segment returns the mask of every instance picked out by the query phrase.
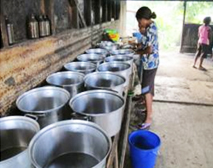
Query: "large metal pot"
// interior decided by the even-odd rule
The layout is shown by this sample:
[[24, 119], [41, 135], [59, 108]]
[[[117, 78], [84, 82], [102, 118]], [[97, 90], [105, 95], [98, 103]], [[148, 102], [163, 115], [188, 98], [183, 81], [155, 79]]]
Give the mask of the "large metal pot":
[[108, 41], [103, 41], [100, 43], [100, 47], [105, 49], [109, 51], [113, 50], [117, 50], [118, 49], [118, 45], [112, 42]]
[[115, 55], [124, 55], [133, 56], [134, 55], [134, 51], [130, 49], [121, 49], [117, 50], [114, 50], [110, 51], [110, 54]]
[[78, 56], [77, 55], [77, 59], [82, 62], [91, 62], [96, 64], [97, 65], [101, 64], [104, 60], [104, 56], [99, 54], [83, 54]]
[[81, 73], [86, 74], [93, 72], [96, 70], [96, 64], [89, 62], [72, 62], [65, 64], [64, 67], [66, 70], [71, 71], [77, 72]]
[[16, 104], [19, 110], [23, 112], [23, 114], [29, 117], [31, 117], [38, 121], [38, 124], [39, 122], [41, 128], [58, 121], [68, 118], [69, 114], [68, 115], [67, 104], [68, 100], [69, 102], [70, 96], [69, 92], [64, 89], [57, 87], [51, 86], [47, 86], [49, 87], [42, 87], [31, 90], [23, 94], [17, 99]]
[[106, 163], [106, 159], [111, 149], [111, 140], [101, 128], [97, 125], [93, 123], [87, 121], [75, 120], [66, 120], [68, 121], [63, 121], [50, 125], [39, 132], [32, 140], [29, 146], [29, 152], [31, 160], [33, 164], [36, 168], [92, 168], [104, 168]]
[[84, 91], [84, 74], [83, 74], [76, 72], [59, 72], [49, 75], [46, 80], [49, 84], [61, 87], [67, 90], [70, 94], [70, 96], [71, 98], [77, 94], [83, 91]]
[[31, 140], [36, 133], [40, 130], [39, 126], [37, 122], [29, 118], [21, 116], [9, 116], [11, 117], [6, 117], [0, 118], [0, 142], [1, 140], [0, 147], [1, 152], [0, 155], [0, 167], [3, 168], [29, 168], [31, 167], [31, 163], [28, 154], [28, 146]]
[[104, 129], [107, 133], [109, 136], [113, 136], [117, 134], [120, 131], [123, 113], [125, 103], [123, 98], [114, 92], [110, 91], [102, 90], [94, 90], [92, 91], [86, 91], [79, 94], [72, 98], [69, 103], [70, 106], [75, 113], [85, 116], [87, 116], [87, 119], [94, 122]]
[[93, 48], [95, 49], [90, 49], [86, 50], [86, 53], [91, 54], [98, 54], [104, 56], [104, 57], [108, 55], [106, 54], [109, 54], [107, 50], [100, 48]]
[[114, 73], [122, 76], [125, 77], [126, 81], [125, 85], [128, 86], [129, 84], [130, 76], [132, 72], [131, 67], [131, 65], [126, 63], [110, 62], [106, 62], [108, 63], [104, 63], [98, 66], [97, 70], [100, 72], [112, 72]]
[[111, 90], [116, 91], [119, 95], [124, 96], [124, 87], [125, 81], [126, 81], [124, 77], [117, 74], [116, 74], [109, 72], [96, 72], [89, 74], [85, 77], [84, 82], [85, 80], [85, 85], [88, 90], [95, 89], [100, 89]]

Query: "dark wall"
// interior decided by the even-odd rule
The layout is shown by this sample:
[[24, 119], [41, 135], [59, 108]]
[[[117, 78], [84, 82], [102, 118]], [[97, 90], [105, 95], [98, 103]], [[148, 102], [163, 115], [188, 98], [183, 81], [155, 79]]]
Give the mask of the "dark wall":
[[[198, 24], [185, 24], [183, 28], [183, 32], [182, 39], [183, 37], [181, 48], [181, 52], [195, 53], [197, 48], [198, 36], [198, 29], [200, 25]], [[209, 53], [211, 53], [211, 47], [209, 47]], [[213, 31], [213, 26], [211, 26], [211, 27]]]
[[2, 8], [4, 9], [3, 12], [4, 17], [6, 15], [13, 24], [14, 26], [14, 30], [15, 40], [18, 41], [22, 41], [27, 38], [26, 24], [27, 18], [30, 14], [34, 13], [33, 14], [37, 15], [41, 14], [40, 6], [41, 4], [41, 0], [1, 0]]

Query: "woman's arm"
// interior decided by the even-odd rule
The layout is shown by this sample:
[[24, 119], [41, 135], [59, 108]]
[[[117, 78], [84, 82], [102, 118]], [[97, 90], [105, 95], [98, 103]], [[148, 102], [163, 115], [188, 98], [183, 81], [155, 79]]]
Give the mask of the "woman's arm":
[[147, 47], [143, 50], [136, 51], [136, 54], [140, 54], [141, 55], [146, 54], [150, 54], [154, 51], [152, 51], [152, 46], [149, 46]]

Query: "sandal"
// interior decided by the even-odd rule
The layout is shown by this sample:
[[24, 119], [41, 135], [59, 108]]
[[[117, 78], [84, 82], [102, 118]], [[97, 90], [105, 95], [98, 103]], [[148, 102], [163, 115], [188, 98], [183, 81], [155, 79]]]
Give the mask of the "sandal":
[[150, 128], [151, 124], [152, 123], [145, 123], [141, 124], [138, 124], [138, 129], [143, 130], [148, 130]]
[[199, 67], [199, 70], [206, 71], [208, 71], [203, 67]]

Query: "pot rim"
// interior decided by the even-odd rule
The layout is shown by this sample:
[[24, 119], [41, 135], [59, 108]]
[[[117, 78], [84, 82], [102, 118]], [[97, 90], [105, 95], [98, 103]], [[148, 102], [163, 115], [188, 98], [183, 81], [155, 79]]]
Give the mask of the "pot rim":
[[94, 63], [90, 62], [83, 62], [77, 61], [79, 62], [70, 62], [64, 65], [64, 67], [67, 71], [76, 72], [84, 72], [87, 70], [70, 70], [68, 69], [68, 65], [73, 64], [73, 65], [77, 64], [78, 65], [83, 64], [87, 65], [85, 64], [89, 64], [92, 68], [89, 68], [88, 71], [91, 71], [96, 70], [96, 65]]
[[[132, 55], [135, 53], [134, 50], [130, 49], [116, 49], [118, 50], [114, 50], [110, 51], [110, 54], [115, 55]], [[121, 51], [121, 50], [124, 51], [130, 51], [128, 53], [124, 53], [122, 54]], [[118, 52], [118, 54], [115, 54], [115, 52]]]
[[38, 139], [44, 134], [48, 131], [54, 128], [65, 125], [76, 124], [80, 124], [92, 127], [96, 129], [102, 133], [106, 139], [108, 143], [108, 150], [105, 155], [105, 156], [98, 164], [94, 166], [94, 168], [101, 164], [108, 156], [111, 150], [112, 144], [111, 139], [105, 131], [98, 125], [94, 123], [89, 121], [79, 120], [67, 120], [63, 121], [60, 121], [52, 124], [48, 126], [47, 126], [40, 131], [34, 136], [30, 142], [28, 149], [29, 148], [28, 152], [29, 156], [29, 157], [33, 165], [39, 168], [43, 168], [39, 166], [35, 160], [35, 159], [33, 156], [32, 158], [33, 148], [34, 150], [33, 146]]
[[[90, 48], [92, 49], [87, 49], [86, 52], [88, 54], [94, 54], [103, 55], [107, 55], [109, 53], [106, 49], [102, 48]], [[104, 53], [90, 53], [91, 50], [103, 50]]]
[[[56, 86], [62, 87], [73, 86], [78, 86], [84, 83], [84, 79], [85, 75], [79, 72], [69, 71], [64, 71], [62, 72], [57, 72], [50, 75], [46, 78], [46, 82], [51, 85]], [[60, 75], [64, 75], [62, 74], [73, 74], [78, 75], [82, 77], [82, 81], [77, 83], [69, 84], [60, 85], [56, 84], [50, 82], [49, 79], [54, 76]]]
[[[20, 95], [16, 101], [16, 105], [20, 111], [21, 110], [24, 113], [41, 114], [48, 113], [50, 113], [54, 111], [59, 109], [65, 105], [66, 105], [70, 98], [70, 93], [66, 90], [62, 88], [53, 86], [43, 86], [45, 87], [41, 87], [35, 88], [26, 92], [21, 95]], [[51, 109], [45, 110], [34, 110], [36, 111], [28, 110], [24, 109], [19, 106], [19, 103], [27, 94], [35, 92], [38, 90], [40, 91], [41, 90], [47, 90], [45, 89], [58, 90], [59, 90], [65, 93], [67, 97], [67, 101], [66, 102], [61, 104], [61, 105]]]
[[[33, 125], [34, 125], [35, 130], [35, 134], [31, 139], [32, 140], [34, 136], [39, 132], [40, 128], [39, 123], [34, 120], [30, 118], [22, 116], [6, 116], [8, 117], [4, 117], [0, 118], [0, 122], [2, 122], [10, 120], [15, 120], [19, 121], [21, 120], [25, 122], [27, 122]], [[10, 162], [18, 157], [18, 156], [23, 155], [27, 152], [28, 152], [29, 142], [28, 145], [28, 147], [23, 151], [9, 158], [2, 161], [0, 161], [0, 165], [2, 165], [8, 162]]]
[[84, 82], [86, 86], [90, 86], [93, 87], [95, 86], [88, 85], [86, 81], [88, 80], [88, 78], [94, 75], [99, 75], [104, 74], [102, 75], [106, 74], [114, 76], [116, 76], [123, 79], [124, 82], [121, 84], [111, 87], [100, 87], [96, 86], [94, 87], [100, 89], [105, 88], [103, 89], [112, 88], [117, 88], [125, 84], [126, 80], [124, 77], [118, 74], [113, 73], [110, 71], [104, 71], [106, 72], [102, 71], [100, 72], [95, 72], [88, 74], [84, 77]]
[[[89, 53], [85, 53], [87, 54], [82, 54], [77, 56], [77, 60], [80, 62], [100, 62], [104, 61], [104, 55], [100, 54], [91, 53], [93, 54]], [[81, 57], [84, 56], [88, 56], [88, 57], [92, 55], [99, 57], [97, 58], [99, 59], [91, 60], [82, 60]]]
[[[115, 55], [107, 57], [105, 59], [106, 62], [126, 62], [131, 61], [132, 62], [133, 61], [133, 57], [126, 55]], [[121, 58], [122, 57], [127, 59], [129, 60], [110, 60], [108, 59], [115, 58]]]
[[104, 71], [100, 70], [100, 67], [106, 65], [118, 64], [119, 65], [128, 65], [128, 68], [123, 70], [117, 71], [114, 72], [118, 72], [124, 72], [130, 69], [131, 69], [131, 65], [128, 63], [118, 61], [120, 62], [111, 61], [113, 62], [107, 62], [100, 64], [97, 68], [98, 71], [101, 72], [112, 72], [114, 71], [110, 71], [108, 70]]
[[[115, 113], [119, 110], [123, 109], [125, 105], [125, 103], [124, 98], [119, 95], [119, 94], [114, 91], [104, 90], [96, 89], [98, 90], [90, 90], [83, 92], [80, 93], [76, 95], [72, 98], [71, 99], [69, 102], [69, 104], [70, 108], [74, 111], [73, 112], [77, 113], [78, 114], [82, 114], [82, 115], [94, 117], [103, 116], [110, 114]], [[92, 115], [90, 112], [90, 114], [83, 112], [78, 112], [74, 110], [73, 110], [72, 105], [72, 104], [75, 100], [76, 99], [83, 95], [90, 94], [92, 93], [104, 93], [111, 94], [117, 97], [121, 100], [122, 100], [123, 104], [117, 109], [113, 111], [106, 113], [102, 113], [96, 114], [92, 113]]]

